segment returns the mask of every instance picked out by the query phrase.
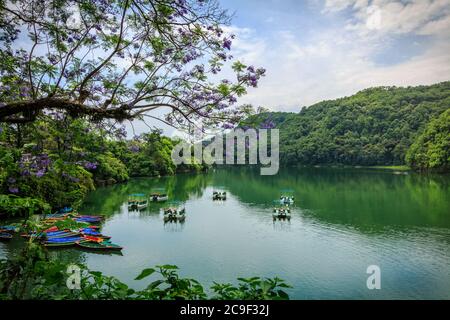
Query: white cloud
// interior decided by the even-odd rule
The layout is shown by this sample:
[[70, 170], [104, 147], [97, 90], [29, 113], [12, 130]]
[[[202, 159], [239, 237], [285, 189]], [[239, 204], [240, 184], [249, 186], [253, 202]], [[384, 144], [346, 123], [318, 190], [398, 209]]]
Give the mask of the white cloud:
[[430, 21], [418, 30], [418, 34], [425, 35], [442, 35], [446, 37], [450, 37], [450, 15], [448, 15], [444, 17], [443, 18], [431, 21]]
[[[233, 26], [225, 28], [226, 32], [236, 34], [232, 49], [233, 56], [247, 64], [266, 67], [268, 75], [260, 81], [259, 88], [255, 89], [251, 88], [246, 96], [239, 99], [239, 103], [250, 103], [256, 106], [264, 106], [273, 110], [298, 111], [301, 106], [307, 106], [326, 99], [333, 99], [353, 94], [360, 90], [375, 86], [401, 86], [429, 84], [450, 80], [450, 42], [448, 41], [450, 20], [450, 0], [430, 0], [394, 2], [385, 0], [339, 0], [325, 6], [323, 12], [332, 19], [334, 15], [346, 8], [351, 9], [352, 17], [340, 28], [333, 26], [311, 30], [312, 35], [308, 38], [302, 37], [302, 33], [295, 30], [258, 30]], [[426, 46], [418, 55], [407, 58], [400, 62], [380, 65], [374, 61], [374, 56], [385, 52], [386, 48], [394, 44], [398, 36], [407, 37], [411, 35], [427, 36]], [[234, 74], [226, 67], [220, 78], [231, 78]], [[424, 46], [424, 43], [417, 42], [416, 46]]]
[[[258, 89], [250, 89], [249, 94], [240, 100], [241, 103], [251, 103], [256, 106], [264, 106], [276, 110], [298, 111], [301, 106], [307, 106], [325, 99], [333, 99], [352, 94], [367, 87], [391, 85], [402, 86], [428, 84], [449, 80], [450, 70], [450, 44], [445, 41], [433, 42], [426, 51], [419, 55], [394, 65], [378, 65], [373, 60], [373, 55], [383, 49], [383, 41], [376, 41], [371, 38], [361, 37], [357, 32], [334, 30], [319, 31], [312, 42], [304, 43], [291, 32], [283, 31], [278, 34], [276, 43], [271, 43], [267, 38], [258, 35], [254, 32], [246, 30], [248, 37], [242, 42], [236, 43], [236, 50], [250, 61], [263, 66], [267, 69], [267, 77], [262, 79]], [[240, 59], [239, 54], [235, 56]]]
[[[393, 34], [418, 33], [436, 34], [449, 33], [448, 29], [444, 28], [448, 25], [448, 18], [450, 15], [450, 0], [411, 0], [407, 1], [389, 0], [326, 0], [323, 12], [327, 14], [334, 14], [343, 10], [351, 8], [353, 16], [352, 20], [349, 24], [348, 29], [357, 30], [362, 34], [375, 31], [384, 34], [388, 33]], [[423, 31], [421, 30], [429, 23], [433, 23]]]

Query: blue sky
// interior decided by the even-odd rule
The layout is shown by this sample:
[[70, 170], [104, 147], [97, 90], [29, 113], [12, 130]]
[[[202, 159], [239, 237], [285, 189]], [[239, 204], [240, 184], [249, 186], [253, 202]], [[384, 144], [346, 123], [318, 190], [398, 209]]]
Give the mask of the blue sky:
[[220, 0], [223, 7], [235, 14], [228, 30], [238, 35], [233, 47], [233, 55], [248, 64], [266, 67], [268, 76], [262, 80], [258, 89], [252, 89], [240, 102], [267, 107], [273, 110], [298, 111], [302, 107], [326, 99], [332, 99], [352, 94], [367, 87], [385, 85], [396, 85], [401, 86], [427, 84], [450, 80], [450, 0], [406, 0], [400, 1], [381, 0]]
[[[262, 106], [274, 111], [298, 112], [302, 107], [311, 105], [320, 101], [348, 96], [368, 87], [379, 86], [406, 86], [425, 85], [450, 80], [450, 0], [264, 0], [219, 0], [222, 6], [234, 14], [231, 25], [226, 28], [227, 32], [236, 34], [232, 49], [233, 56], [249, 65], [267, 68], [267, 76], [261, 80], [258, 89], [251, 88], [246, 96], [239, 99], [239, 104], [250, 103], [256, 107]], [[157, 121], [149, 120], [148, 125], [163, 128], [166, 134], [173, 134], [174, 130]], [[136, 133], [148, 131], [148, 126], [135, 120], [134, 127]], [[218, 79], [235, 77], [229, 69], [224, 68]], [[134, 134], [132, 126], [127, 125], [130, 137]]]

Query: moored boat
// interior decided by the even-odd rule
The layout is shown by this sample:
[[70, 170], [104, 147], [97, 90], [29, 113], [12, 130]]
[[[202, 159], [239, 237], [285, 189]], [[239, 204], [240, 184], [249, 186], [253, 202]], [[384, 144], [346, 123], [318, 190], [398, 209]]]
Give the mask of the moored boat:
[[82, 242], [89, 241], [87, 240], [81, 236], [77, 236], [75, 237], [61, 238], [47, 239], [47, 240], [43, 242], [44, 246], [49, 247], [65, 247], [74, 245], [78, 243], [78, 242]]
[[168, 196], [167, 194], [153, 193], [149, 195], [151, 196], [150, 197], [151, 201], [156, 202], [163, 202], [168, 201]]
[[293, 204], [294, 202], [294, 196], [281, 196], [279, 202], [282, 204]]
[[85, 242], [77, 242], [77, 245], [84, 249], [97, 250], [106, 251], [110, 250], [119, 251], [123, 249], [122, 247], [116, 244], [114, 244], [108, 241], [97, 242], [93, 241], [87, 241]]
[[226, 200], [227, 196], [227, 194], [224, 190], [223, 192], [218, 191], [214, 191], [213, 194], [213, 200]]
[[281, 220], [288, 220], [288, 222], [291, 218], [291, 214], [290, 213], [291, 211], [289, 207], [286, 207], [282, 208], [274, 208], [273, 213], [273, 219], [274, 221], [278, 219]]
[[89, 236], [96, 237], [104, 239], [110, 239], [110, 237], [102, 234], [94, 229], [90, 228], [84, 228], [79, 230], [79, 233], [85, 236]]
[[74, 221], [82, 223], [83, 222], [87, 223], [91, 223], [95, 224], [100, 223], [104, 220], [103, 219], [102, 217], [94, 218], [96, 217], [78, 217], [74, 218]]
[[5, 232], [1, 231], [0, 234], [0, 241], [3, 240], [8, 240], [12, 239], [13, 235], [7, 232]]
[[147, 208], [148, 204], [148, 201], [146, 200], [142, 200], [144, 201], [138, 201], [136, 205], [137, 209], [140, 210]]
[[0, 226], [0, 232], [16, 232], [20, 229], [18, 227], [14, 226], [7, 225], [5, 226]]
[[71, 230], [57, 230], [59, 231], [45, 232], [35, 232], [27, 234], [23, 234], [20, 236], [27, 238], [33, 237], [34, 238], [62, 238], [71, 237], [77, 235], [78, 235], [78, 233], [70, 231]]

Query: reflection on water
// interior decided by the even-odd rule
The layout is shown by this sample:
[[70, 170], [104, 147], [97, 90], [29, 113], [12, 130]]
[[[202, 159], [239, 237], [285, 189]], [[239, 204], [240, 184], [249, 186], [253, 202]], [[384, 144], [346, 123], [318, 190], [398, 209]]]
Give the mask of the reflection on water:
[[[101, 188], [91, 194], [83, 208], [83, 213], [108, 215], [102, 231], [112, 237], [112, 241], [124, 246], [123, 255], [99, 255], [74, 249], [52, 252], [59, 258], [76, 262], [86, 262], [90, 268], [115, 276], [137, 288], [144, 288], [147, 283], [133, 280], [143, 268], [160, 264], [175, 264], [180, 267], [182, 275], [197, 279], [208, 286], [212, 281], [229, 282], [241, 276], [279, 276], [295, 287], [290, 291], [291, 297], [301, 299], [338, 298], [450, 298], [450, 201], [449, 178], [444, 176], [398, 175], [387, 172], [319, 168], [321, 169], [284, 169], [276, 176], [259, 176], [259, 170], [242, 169], [224, 170], [198, 175], [185, 175], [156, 179], [136, 179], [124, 184]], [[147, 193], [154, 188], [165, 188], [171, 199], [179, 201], [186, 206], [186, 219], [184, 223], [164, 223], [161, 203], [150, 203], [149, 207], [140, 211], [128, 211], [127, 200], [130, 193]], [[279, 198], [281, 189], [293, 189], [296, 200], [290, 221], [272, 221], [273, 200]], [[366, 288], [367, 265], [380, 265], [382, 274], [382, 290], [371, 291]], [[21, 242], [16, 238], [7, 246], [0, 243], [0, 254], [10, 254], [16, 251]], [[219, 188], [227, 192], [227, 201], [212, 201], [212, 192]]]

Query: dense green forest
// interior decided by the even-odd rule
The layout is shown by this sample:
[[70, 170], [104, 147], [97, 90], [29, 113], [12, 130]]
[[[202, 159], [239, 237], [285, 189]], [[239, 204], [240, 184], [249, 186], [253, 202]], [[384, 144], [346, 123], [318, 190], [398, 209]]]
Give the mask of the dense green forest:
[[417, 138], [408, 151], [406, 158], [407, 163], [411, 165], [414, 168], [421, 170], [436, 169], [442, 171], [448, 171], [450, 168], [450, 109], [448, 109], [438, 117], [432, 120], [427, 126], [422, 134]]
[[82, 119], [74, 119], [69, 116], [60, 114], [53, 114], [41, 118], [37, 121], [25, 124], [8, 124], [4, 123], [0, 125], [0, 211], [2, 215], [15, 216], [36, 212], [40, 212], [65, 206], [78, 206], [89, 191], [93, 190], [96, 186], [126, 181], [129, 177], [169, 175], [179, 171], [202, 170], [200, 165], [184, 165], [177, 168], [173, 163], [171, 157], [172, 148], [178, 142], [162, 135], [157, 130], [126, 140], [124, 131], [119, 129], [108, 130], [102, 125], [94, 125]]
[[[250, 117], [240, 124], [244, 127], [280, 128], [280, 159], [282, 163], [289, 165], [303, 164], [307, 165], [326, 164], [361, 165], [396, 165], [411, 164], [414, 168], [431, 169], [448, 169], [450, 153], [449, 148], [450, 133], [448, 112], [442, 113], [450, 108], [450, 81], [429, 86], [407, 87], [380, 87], [363, 90], [352, 96], [330, 101], [324, 101], [303, 109], [298, 113], [261, 113]], [[442, 114], [442, 118], [432, 121]], [[406, 157], [408, 150], [410, 155]]]

